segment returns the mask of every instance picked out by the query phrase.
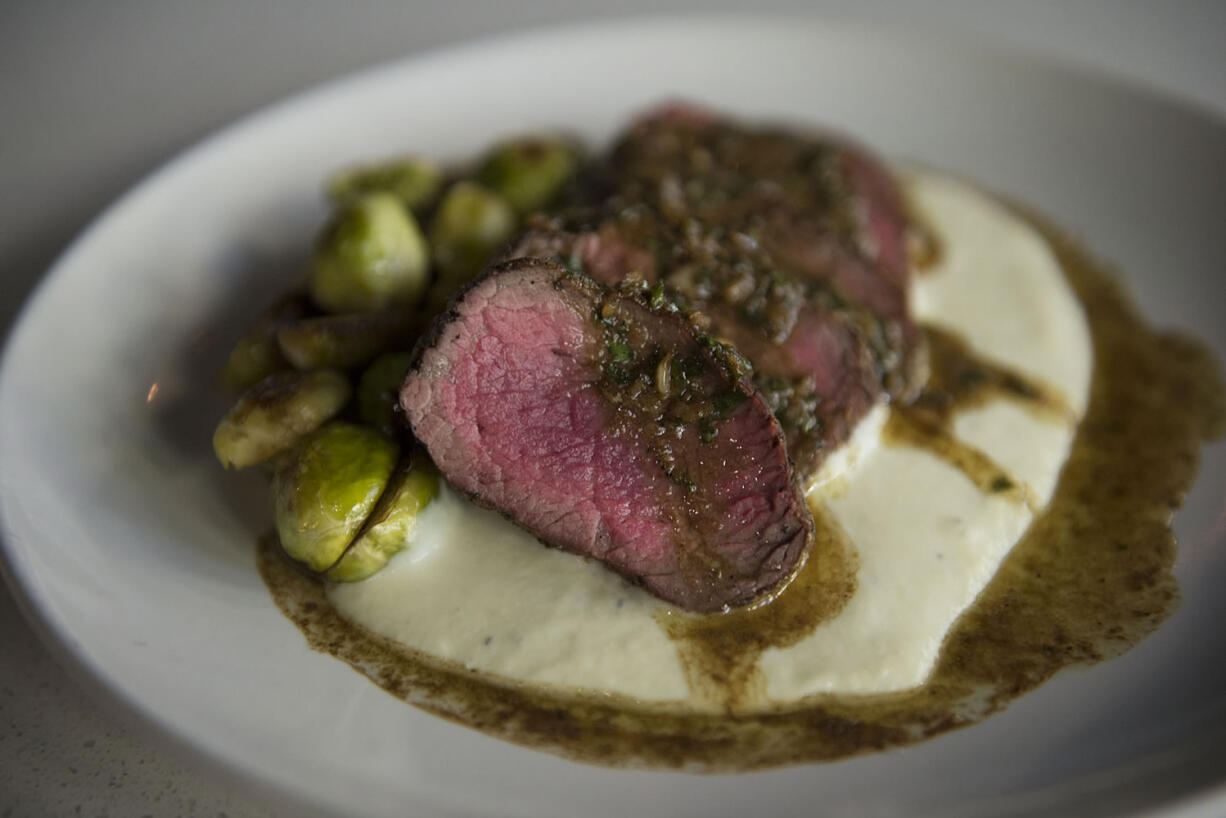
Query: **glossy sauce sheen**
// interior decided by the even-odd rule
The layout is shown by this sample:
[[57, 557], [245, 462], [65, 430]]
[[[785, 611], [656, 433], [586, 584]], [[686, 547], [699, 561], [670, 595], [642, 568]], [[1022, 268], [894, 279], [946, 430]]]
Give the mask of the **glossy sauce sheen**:
[[[1171, 571], [1175, 553], [1169, 517], [1195, 474], [1201, 441], [1222, 432], [1226, 400], [1218, 364], [1204, 347], [1185, 338], [1155, 333], [1148, 329], [1107, 274], [1055, 230], [1030, 220], [1047, 238], [1088, 316], [1095, 363], [1086, 410], [1053, 494], [974, 603], [939, 644], [939, 659], [918, 688], [868, 695], [840, 695], [816, 674], [805, 673], [806, 692], [778, 703], [760, 669], [773, 662], [787, 670], [796, 662], [787, 653], [854, 607], [862, 577], [855, 546], [819, 506], [819, 543], [802, 575], [770, 606], [717, 618], [665, 617], [663, 630], [674, 640], [685, 678], [678, 683], [704, 705], [684, 708], [634, 695], [587, 696], [547, 684], [514, 683], [399, 647], [341, 619], [320, 586], [289, 568], [271, 542], [260, 547], [260, 569], [281, 609], [304, 631], [311, 646], [345, 660], [390, 692], [422, 708], [512, 741], [595, 763], [723, 771], [835, 758], [908, 743], [979, 720], [1066, 666], [1114, 657], [1156, 629], [1179, 597]], [[1052, 489], [1021, 446], [996, 463], [973, 444], [983, 427], [1014, 413], [1057, 421], [1080, 413], [1076, 398], [1021, 375], [951, 336], [932, 331], [934, 378], [916, 406], [886, 418], [881, 437], [888, 450], [914, 451], [958, 469], [982, 495], [1030, 513]], [[834, 509], [854, 499], [855, 489], [831, 485], [822, 494]]]

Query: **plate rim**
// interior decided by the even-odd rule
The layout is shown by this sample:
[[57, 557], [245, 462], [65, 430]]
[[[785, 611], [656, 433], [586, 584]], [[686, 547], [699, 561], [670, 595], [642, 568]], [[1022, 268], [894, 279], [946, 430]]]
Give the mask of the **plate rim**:
[[[464, 61], [478, 53], [495, 48], [519, 48], [572, 35], [618, 38], [645, 26], [693, 26], [717, 28], [790, 24], [816, 29], [846, 31], [861, 37], [886, 38], [956, 50], [960, 57], [1012, 62], [1029, 70], [1068, 75], [1163, 106], [1177, 109], [1226, 133], [1226, 113], [1168, 87], [1058, 55], [1050, 55], [989, 36], [944, 30], [907, 28], [816, 13], [779, 12], [752, 15], [736, 12], [704, 12], [600, 16], [460, 38], [349, 71], [288, 93], [192, 138], [151, 169], [135, 178], [87, 222], [55, 256], [19, 305], [0, 343], [0, 410], [14, 400], [7, 387], [16, 341], [33, 319], [58, 278], [137, 201], [207, 153], [222, 150], [227, 142], [238, 142], [265, 123], [383, 77], [420, 71], [433, 62]], [[213, 747], [202, 745], [155, 711], [147, 708], [79, 648], [78, 640], [64, 621], [57, 621], [37, 597], [38, 579], [23, 562], [21, 551], [29, 545], [10, 522], [10, 488], [0, 484], [0, 575], [15, 606], [55, 661], [94, 702], [154, 746], [168, 750], [192, 770], [222, 782], [236, 784], [262, 802], [289, 806], [301, 813], [329, 815], [297, 793], [236, 764]], [[1199, 818], [1226, 804], [1226, 773], [1218, 783], [1186, 794], [1143, 814], [1168, 818]]]

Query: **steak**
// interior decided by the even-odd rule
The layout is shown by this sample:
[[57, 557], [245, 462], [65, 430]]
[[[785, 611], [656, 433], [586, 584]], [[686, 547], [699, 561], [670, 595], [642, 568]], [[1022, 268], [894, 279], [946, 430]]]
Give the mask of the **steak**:
[[749, 367], [734, 350], [702, 334], [669, 303], [655, 303], [644, 286], [624, 285], [616, 291], [548, 260], [527, 258], [496, 265], [461, 293], [422, 341], [399, 398], [414, 432], [448, 481], [479, 504], [499, 511], [552, 546], [594, 558], [669, 602], [692, 611], [711, 612], [749, 603], [789, 579], [803, 561], [812, 538], [813, 522], [790, 468], [780, 423], [746, 375]]
[[805, 136], [779, 130], [743, 128], [695, 106], [670, 106], [633, 125], [590, 179], [584, 195], [562, 212], [536, 218], [503, 257], [552, 257], [610, 286], [630, 276], [659, 288], [653, 292], [706, 322], [710, 333], [734, 345], [753, 365], [753, 381], [781, 422], [790, 455], [803, 482], [817, 472], [828, 453], [847, 439], [858, 421], [882, 397], [908, 401], [923, 380], [923, 341], [908, 311], [904, 208], [890, 175], [864, 151], [836, 138]]

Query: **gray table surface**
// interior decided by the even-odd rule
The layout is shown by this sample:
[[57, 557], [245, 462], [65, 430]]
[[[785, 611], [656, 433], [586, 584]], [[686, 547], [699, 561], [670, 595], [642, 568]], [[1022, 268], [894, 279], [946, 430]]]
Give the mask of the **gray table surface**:
[[[623, 0], [618, 4], [552, 1], [456, 0], [450, 3], [271, 0], [264, 2], [167, 3], [126, 1], [101, 3], [33, 2], [5, 5], [0, 22], [0, 331], [6, 332], [30, 290], [65, 245], [106, 205], [175, 153], [243, 114], [338, 74], [460, 40], [560, 21], [661, 12], [746, 11], [745, 2], [679, 2], [675, 0]], [[129, 716], [87, 696], [53, 660], [18, 612], [7, 590], [0, 588], [0, 817], [53, 815], [122, 816], [255, 816], [277, 814], [277, 807], [231, 790], [190, 758], [173, 756]], [[1131, 79], [1226, 117], [1226, 2], [1177, 2], [932, 0], [928, 2], [814, 0], [785, 2], [775, 0], [754, 7], [958, 33], [1046, 55]]]

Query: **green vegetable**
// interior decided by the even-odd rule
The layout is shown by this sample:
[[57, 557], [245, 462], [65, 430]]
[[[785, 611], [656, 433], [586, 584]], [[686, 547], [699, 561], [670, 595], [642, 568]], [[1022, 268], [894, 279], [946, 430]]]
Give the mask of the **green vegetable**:
[[620, 340], [610, 340], [608, 343], [608, 350], [611, 360], [615, 362], [625, 362], [633, 360], [633, 351], [628, 342]]
[[213, 439], [214, 452], [224, 467], [242, 468], [262, 462], [290, 448], [303, 436], [313, 431], [339, 412], [349, 400], [352, 391], [348, 381], [341, 373], [329, 370], [309, 372], [281, 372], [270, 375], [242, 394], [216, 427]]
[[411, 352], [385, 354], [378, 358], [363, 372], [357, 388], [359, 414], [363, 422], [390, 435], [395, 435], [398, 427], [397, 420], [399, 409], [399, 394], [412, 358]]
[[579, 156], [574, 145], [555, 138], [529, 138], [501, 144], [486, 160], [476, 176], [479, 182], [504, 197], [515, 211], [522, 215], [543, 208], [554, 200], [578, 168]]
[[300, 320], [280, 327], [277, 332], [277, 340], [281, 351], [294, 367], [305, 370], [327, 367], [346, 369], [364, 365], [385, 351], [405, 347], [416, 332], [416, 323], [411, 313], [402, 309], [389, 309], [372, 312], [322, 316]]
[[373, 192], [345, 207], [322, 231], [311, 266], [310, 291], [312, 298], [325, 312], [340, 313], [374, 310], [395, 305], [411, 308], [419, 303], [429, 285], [429, 252], [426, 241], [415, 219], [395, 195]]
[[439, 308], [461, 287], [475, 276], [487, 263], [491, 255], [510, 240], [518, 224], [514, 211], [503, 197], [472, 181], [461, 181], [452, 186], [444, 196], [430, 226], [430, 247], [439, 276], [430, 297], [431, 307]]
[[325, 573], [325, 579], [337, 582], [349, 582], [365, 579], [384, 567], [389, 559], [402, 549], [415, 530], [418, 515], [438, 495], [439, 477], [434, 465], [426, 458], [417, 455], [408, 466], [402, 465], [392, 477], [360, 535], [354, 540], [337, 563]]
[[323, 572], [335, 565], [362, 527], [388, 484], [399, 455], [398, 446], [386, 436], [364, 426], [335, 421], [322, 427], [304, 440], [289, 459], [275, 472], [273, 483], [275, 525], [282, 547], [289, 556], [314, 571]]
[[232, 350], [221, 373], [221, 381], [224, 387], [234, 392], [241, 392], [251, 387], [272, 373], [290, 368], [290, 364], [281, 351], [276, 338], [277, 328], [307, 314], [309, 306], [304, 296], [294, 295], [283, 299], [260, 315]]
[[670, 304], [663, 282], [658, 282], [650, 291], [649, 302], [652, 309], [661, 310]]
[[370, 193], [383, 192], [394, 194], [409, 210], [419, 213], [435, 198], [441, 187], [444, 176], [442, 170], [437, 163], [420, 157], [409, 157], [378, 164], [348, 169], [332, 176], [327, 185], [328, 195], [340, 206], [348, 205]]

